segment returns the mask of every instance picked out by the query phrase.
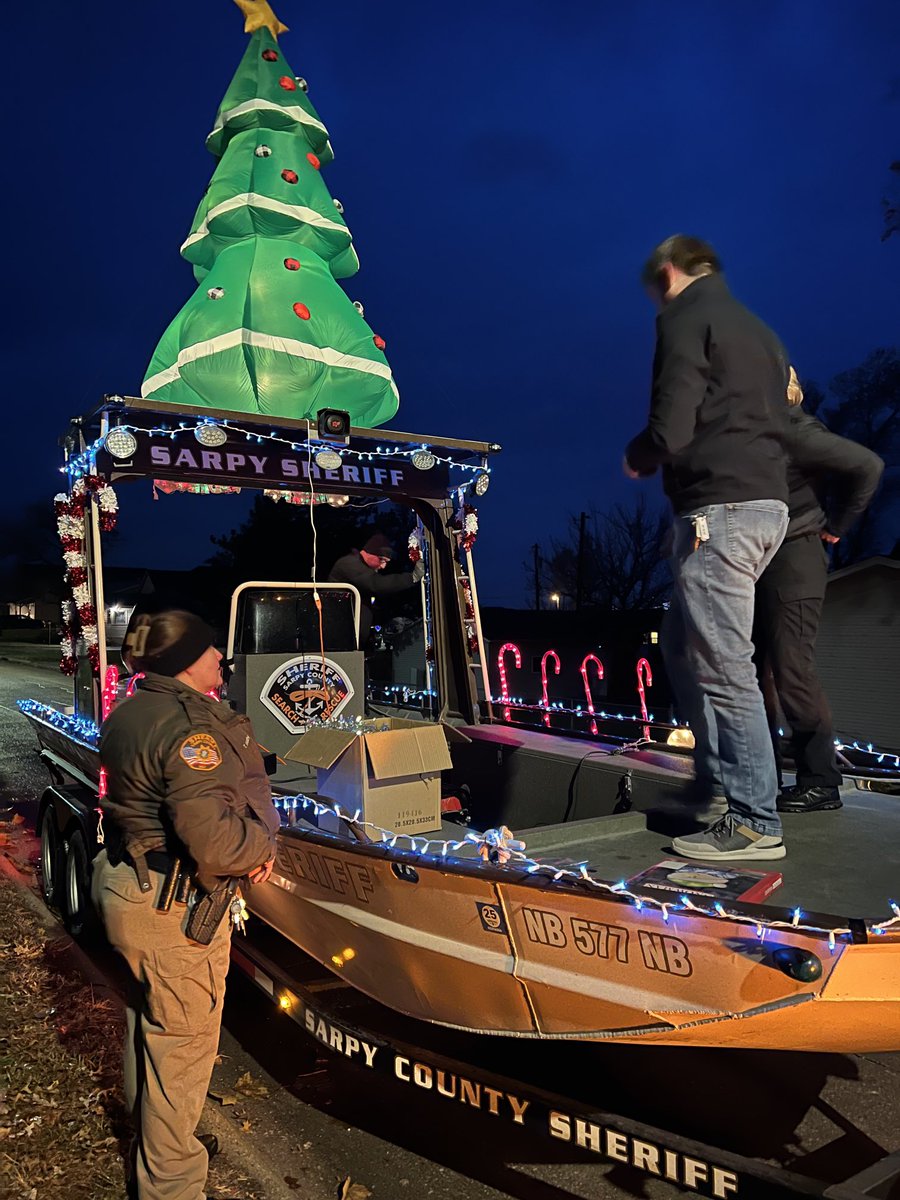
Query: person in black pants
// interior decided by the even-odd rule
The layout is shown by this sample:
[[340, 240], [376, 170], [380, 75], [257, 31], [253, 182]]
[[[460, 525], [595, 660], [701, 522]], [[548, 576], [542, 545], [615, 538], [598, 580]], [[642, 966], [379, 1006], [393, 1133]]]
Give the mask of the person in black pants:
[[885, 466], [880, 458], [864, 446], [830, 432], [819, 420], [799, 408], [803, 396], [792, 367], [788, 399], [792, 405], [788, 442], [789, 526], [783, 542], [757, 583], [754, 637], [756, 657], [780, 773], [778, 706], [791, 727], [789, 743], [796, 770], [796, 786], [781, 791], [776, 807], [782, 812], [809, 812], [840, 808], [841, 775], [837, 769], [831, 711], [815, 669], [815, 648], [828, 571], [827, 544], [836, 544], [870, 503]]

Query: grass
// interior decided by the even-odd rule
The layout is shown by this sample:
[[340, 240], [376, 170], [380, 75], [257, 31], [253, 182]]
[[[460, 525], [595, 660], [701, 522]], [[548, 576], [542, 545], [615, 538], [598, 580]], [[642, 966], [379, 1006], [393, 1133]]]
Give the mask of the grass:
[[[122, 1088], [121, 1051], [125, 1020], [121, 1000], [111, 989], [90, 984], [78, 971], [70, 940], [48, 916], [43, 918], [28, 901], [25, 886], [0, 872], [0, 1196], [5, 1200], [122, 1200], [126, 1192], [125, 1164], [132, 1136]], [[224, 1151], [211, 1164], [209, 1193], [258, 1200], [261, 1190]], [[37, 845], [19, 818], [0, 825], [0, 850], [20, 872], [34, 876]]]
[[128, 1136], [120, 1070], [120, 1047], [123, 1025], [118, 1004], [96, 995], [93, 986], [59, 972], [55, 963], [62, 939], [48, 941], [46, 928], [23, 902], [19, 887], [0, 876], [0, 1195], [19, 1200], [121, 1200], [125, 1187], [122, 1155]]

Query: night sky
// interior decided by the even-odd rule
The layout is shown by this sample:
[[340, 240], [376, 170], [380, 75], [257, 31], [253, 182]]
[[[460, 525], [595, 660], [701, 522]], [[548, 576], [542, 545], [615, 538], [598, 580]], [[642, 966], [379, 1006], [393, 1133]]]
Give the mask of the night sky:
[[[343, 204], [363, 269], [344, 285], [382, 337], [402, 396], [396, 429], [502, 442], [490, 493], [482, 504], [478, 562], [482, 603], [526, 603], [523, 563], [533, 542], [564, 528], [568, 512], [611, 504], [634, 488], [621, 475], [622, 446], [646, 418], [654, 314], [639, 285], [640, 264], [659, 239], [679, 230], [704, 236], [718, 248], [734, 292], [778, 330], [802, 376], [824, 382], [878, 346], [900, 344], [900, 237], [881, 244], [881, 202], [890, 162], [900, 156], [900, 4], [892, 0], [766, 0], [651, 2], [458, 0], [452, 5], [348, 0], [333, 6], [281, 0], [274, 9], [291, 28], [280, 45], [331, 133], [336, 157], [324, 180]], [[227, 0], [94, 0], [89, 4], [46, 0], [6, 15], [6, 334], [4, 346], [7, 510], [59, 489], [55, 442], [67, 419], [109, 392], [137, 394], [157, 338], [193, 290], [193, 276], [177, 252], [215, 164], [203, 141], [245, 46], [241, 13]], [[123, 511], [117, 561], [130, 565], [190, 566], [208, 556], [208, 533], [239, 520], [242, 500], [179, 497], [134, 503], [134, 486], [119, 488]], [[659, 482], [642, 485], [659, 499]]]

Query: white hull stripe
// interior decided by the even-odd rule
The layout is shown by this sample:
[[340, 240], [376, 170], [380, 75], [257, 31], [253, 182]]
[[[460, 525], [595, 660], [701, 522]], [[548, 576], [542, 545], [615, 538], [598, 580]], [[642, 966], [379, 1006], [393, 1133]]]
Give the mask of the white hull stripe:
[[308, 113], [300, 106], [290, 105], [283, 105], [261, 98], [255, 98], [244, 102], [220, 114], [212, 131], [208, 136], [207, 140], [217, 134], [232, 120], [253, 111], [266, 110], [277, 111], [300, 123], [313, 127], [328, 137], [328, 131], [322, 123]]
[[290, 205], [257, 193], [242, 193], [222, 202], [210, 210], [197, 230], [189, 235], [181, 247], [181, 254], [193, 244], [204, 239], [209, 233], [209, 225], [218, 217], [236, 209], [251, 206], [285, 216], [299, 222], [345, 235], [349, 240], [351, 235], [347, 226], [323, 216], [315, 210], [303, 205]]
[[315, 899], [303, 893], [283, 877], [273, 875], [273, 881], [285, 889], [300, 894], [304, 900], [358, 926], [400, 942], [434, 951], [447, 957], [487, 967], [506, 975], [513, 975], [524, 982], [532, 982], [573, 994], [586, 995], [641, 1013], [674, 1012], [721, 1014], [723, 1009], [694, 1003], [681, 1007], [671, 996], [555, 967], [515, 959], [512, 955], [492, 951], [458, 940], [411, 928], [348, 904]]
[[698, 1003], [680, 1004], [671, 996], [560, 968], [519, 960], [515, 976], [526, 983], [532, 982], [555, 989], [610, 1002], [646, 1015], [681, 1012], [722, 1015], [722, 1009]]
[[461, 943], [455, 939], [422, 930], [417, 930], [347, 904], [317, 899], [302, 894], [291, 881], [273, 874], [272, 880], [285, 890], [299, 893], [303, 900], [357, 926], [361, 926], [373, 932], [419, 948], [424, 948], [445, 956], [485, 967], [509, 976], [513, 975], [515, 961], [513, 956], [481, 947]]
[[194, 361], [226, 351], [242, 344], [270, 350], [321, 363], [326, 366], [344, 368], [378, 376], [388, 381], [393, 392], [398, 395], [389, 366], [357, 356], [344, 354], [330, 347], [320, 347], [297, 340], [259, 333], [243, 327], [182, 349], [173, 365], [145, 380], [141, 389], [142, 398], [148, 396], [180, 378], [182, 368]]

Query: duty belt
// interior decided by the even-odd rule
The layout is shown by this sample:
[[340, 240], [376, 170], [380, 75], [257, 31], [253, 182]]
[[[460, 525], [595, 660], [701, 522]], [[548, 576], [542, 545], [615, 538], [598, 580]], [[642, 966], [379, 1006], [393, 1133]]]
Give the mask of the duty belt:
[[142, 891], [149, 891], [151, 886], [148, 868], [165, 875], [155, 908], [163, 912], [168, 912], [173, 902], [182, 907], [187, 904], [193, 887], [190, 869], [180, 858], [163, 849], [147, 850], [143, 855], [136, 856], [126, 852], [122, 861], [133, 867]]

